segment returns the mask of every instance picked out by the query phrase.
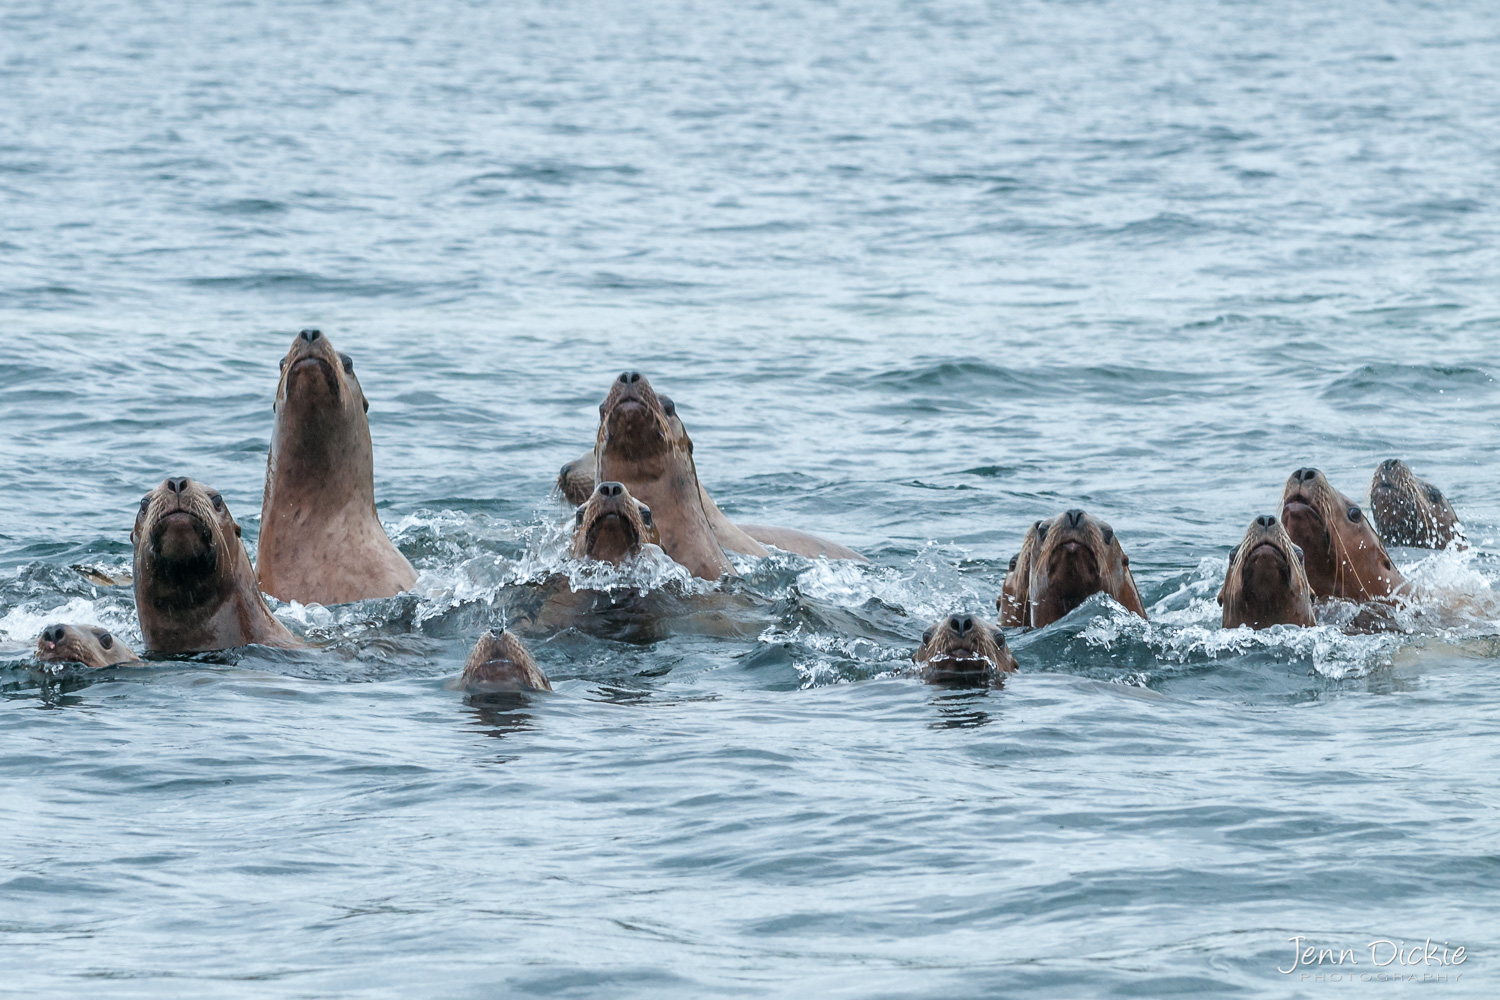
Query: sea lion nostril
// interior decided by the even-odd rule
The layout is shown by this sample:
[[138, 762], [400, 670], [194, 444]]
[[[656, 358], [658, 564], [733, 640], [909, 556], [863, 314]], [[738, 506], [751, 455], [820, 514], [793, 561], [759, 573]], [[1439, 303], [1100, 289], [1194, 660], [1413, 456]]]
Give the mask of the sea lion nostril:
[[1073, 509], [1066, 512], [1066, 518], [1068, 526], [1076, 528], [1080, 525], [1086, 513], [1079, 509]]
[[972, 616], [964, 615], [955, 615], [950, 617], [950, 627], [961, 635], [966, 633], [973, 628], [973, 620]]
[[317, 329], [305, 329], [299, 332], [299, 337], [304, 341], [310, 344], [321, 338], [321, 331]]
[[186, 490], [189, 480], [185, 477], [173, 477], [166, 480], [166, 485], [169, 491], [176, 493], [180, 493]]
[[640, 381], [641, 377], [640, 372], [628, 371], [621, 374], [619, 380], [623, 384], [632, 384]]
[[602, 497], [611, 498], [616, 498], [622, 495], [624, 491], [623, 485], [617, 482], [606, 482], [600, 484], [597, 491]]
[[1268, 528], [1276, 525], [1276, 518], [1271, 515], [1262, 515], [1256, 518], [1256, 524], [1262, 527]]
[[1294, 472], [1293, 478], [1300, 482], [1311, 482], [1317, 475], [1319, 470], [1309, 467], [1305, 467]]

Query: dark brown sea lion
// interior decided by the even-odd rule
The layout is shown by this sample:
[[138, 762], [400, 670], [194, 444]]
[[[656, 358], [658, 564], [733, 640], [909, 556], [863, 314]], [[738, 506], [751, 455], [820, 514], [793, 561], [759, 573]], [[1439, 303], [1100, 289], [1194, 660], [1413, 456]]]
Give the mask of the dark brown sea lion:
[[606, 482], [600, 484], [586, 503], [577, 509], [570, 554], [575, 558], [618, 563], [639, 553], [643, 544], [659, 545], [659, 535], [654, 525], [654, 515], [648, 506], [636, 500], [620, 482]]
[[[864, 556], [846, 546], [796, 529], [756, 524], [735, 524], [724, 515], [700, 480], [698, 486], [705, 515], [722, 548], [745, 555], [761, 557], [768, 555], [767, 545], [810, 558], [847, 559], [865, 561]], [[565, 464], [559, 472], [557, 488], [568, 501], [576, 506], [586, 501], [593, 488], [597, 474], [594, 453], [591, 452]], [[662, 410], [675, 435], [692, 445], [672, 399], [658, 395]]]
[[1408, 585], [1395, 567], [1373, 527], [1355, 502], [1333, 488], [1321, 471], [1303, 467], [1292, 474], [1284, 489], [1281, 519], [1291, 540], [1304, 551], [1304, 568], [1314, 595], [1319, 599], [1336, 598], [1359, 602], [1389, 598]]
[[996, 601], [1001, 627], [1030, 626], [1030, 611], [1029, 590], [1031, 573], [1037, 549], [1040, 543], [1040, 529], [1043, 523], [1040, 519], [1032, 524], [1025, 535], [1020, 551], [1011, 558], [1002, 586], [1002, 590]]
[[679, 422], [673, 420], [646, 379], [636, 372], [627, 372], [618, 377], [600, 408], [601, 419], [596, 438], [595, 467], [600, 482], [622, 482], [632, 495], [650, 507], [664, 552], [696, 576], [715, 580], [732, 568], [710, 523], [701, 494], [692, 455], [692, 443]]
[[1231, 553], [1226, 578], [1217, 598], [1223, 609], [1222, 626], [1231, 629], [1245, 625], [1258, 630], [1281, 624], [1307, 627], [1315, 624], [1311, 590], [1302, 564], [1304, 556], [1274, 515], [1261, 515], [1250, 524], [1244, 537]]
[[292, 647], [302, 645], [271, 613], [259, 591], [251, 564], [241, 539], [241, 530], [218, 492], [184, 477], [172, 477], [143, 498], [131, 536], [134, 547], [134, 590], [145, 647], [152, 652], [172, 654], [221, 650], [252, 644]]
[[329, 605], [396, 595], [416, 584], [416, 573], [407, 559], [393, 545], [381, 525], [375, 508], [372, 446], [367, 417], [368, 405], [348, 354], [339, 354], [318, 330], [302, 330], [281, 362], [281, 376], [274, 407], [276, 418], [268, 461], [257, 557], [260, 587], [280, 600]]
[[1389, 458], [1378, 466], [1373, 477], [1370, 493], [1373, 521], [1380, 536], [1386, 544], [1435, 549], [1446, 548], [1452, 541], [1464, 542], [1462, 526], [1450, 503], [1438, 488], [1415, 475], [1406, 462]]
[[1033, 560], [1029, 586], [1030, 623], [1037, 628], [1048, 625], [1072, 611], [1095, 593], [1106, 592], [1129, 611], [1143, 618], [1147, 617], [1129, 566], [1129, 560], [1110, 526], [1093, 518], [1081, 510], [1073, 509], [1037, 525], [1038, 545]]
[[552, 687], [544, 672], [539, 668], [520, 639], [505, 629], [492, 629], [481, 636], [465, 663], [460, 683], [465, 689], [480, 693], [518, 693], [532, 691], [551, 691]]
[[998, 682], [1002, 674], [1016, 672], [1017, 664], [1000, 629], [976, 616], [965, 614], [956, 614], [938, 620], [923, 635], [921, 645], [912, 657], [919, 664], [921, 678], [928, 683], [958, 684], [980, 684]]
[[95, 626], [57, 624], [46, 627], [38, 639], [36, 657], [40, 661], [54, 663], [78, 663], [94, 669], [125, 663], [139, 663], [139, 657], [124, 643], [115, 638], [108, 630]]

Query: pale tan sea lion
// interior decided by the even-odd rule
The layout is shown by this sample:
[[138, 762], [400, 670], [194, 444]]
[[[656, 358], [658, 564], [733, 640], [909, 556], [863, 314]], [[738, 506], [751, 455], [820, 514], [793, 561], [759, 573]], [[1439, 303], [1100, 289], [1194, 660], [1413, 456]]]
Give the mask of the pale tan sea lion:
[[1320, 470], [1305, 468], [1293, 472], [1284, 489], [1281, 519], [1289, 536], [1304, 552], [1304, 570], [1316, 598], [1337, 598], [1358, 602], [1387, 599], [1408, 587], [1404, 578], [1393, 563], [1370, 522], [1354, 502], [1333, 488]]
[[40, 661], [52, 663], [77, 663], [96, 669], [119, 664], [140, 662], [139, 658], [125, 643], [120, 641], [107, 630], [96, 626], [57, 624], [45, 628], [38, 639], [36, 657]]
[[284, 357], [274, 410], [276, 418], [268, 461], [257, 557], [258, 578], [264, 591], [281, 600], [330, 605], [395, 595], [415, 586], [416, 571], [385, 534], [375, 508], [372, 446], [367, 417], [368, 405], [348, 355], [338, 353], [318, 330], [303, 330]]
[[601, 482], [622, 482], [634, 497], [650, 506], [663, 550], [697, 577], [717, 579], [732, 568], [707, 516], [692, 456], [692, 443], [677, 421], [672, 421], [648, 381], [638, 373], [628, 371], [617, 378], [600, 409], [601, 419], [597, 434], [595, 454], [596, 475]]
[[965, 614], [954, 614], [938, 620], [923, 635], [921, 645], [912, 657], [919, 664], [921, 678], [928, 683], [959, 684], [982, 684], [999, 682], [1002, 674], [1016, 672], [1017, 664], [1000, 629], [976, 616]]
[[1222, 609], [1222, 626], [1231, 629], [1245, 625], [1258, 630], [1281, 624], [1307, 627], [1315, 624], [1312, 593], [1303, 565], [1304, 553], [1294, 543], [1279, 520], [1271, 515], [1261, 515], [1251, 523], [1242, 540], [1231, 553], [1225, 581], [1217, 597]]
[[1129, 611], [1143, 618], [1147, 616], [1129, 567], [1129, 561], [1110, 525], [1093, 518], [1081, 510], [1075, 509], [1058, 515], [1036, 527], [1038, 541], [1029, 583], [1029, 603], [1031, 624], [1036, 627], [1048, 625], [1075, 609], [1094, 593], [1107, 593]]
[[1043, 523], [1039, 520], [1032, 524], [1025, 535], [1020, 551], [1011, 558], [1002, 586], [1002, 590], [996, 601], [1001, 627], [1030, 626], [1030, 605], [1029, 594], [1031, 572], [1037, 549], [1040, 543], [1040, 529]]
[[643, 544], [659, 545], [659, 535], [654, 524], [654, 515], [648, 506], [636, 500], [620, 482], [606, 482], [600, 484], [586, 503], [577, 509], [570, 553], [575, 558], [618, 563], [639, 553]]
[[271, 613], [256, 585], [255, 575], [241, 539], [241, 530], [218, 492], [184, 477], [172, 477], [143, 497], [131, 536], [134, 547], [134, 592], [144, 641], [148, 651], [170, 654], [204, 652], [255, 644], [290, 647], [303, 645]]
[[[811, 558], [847, 559], [865, 561], [865, 557], [851, 548], [796, 529], [756, 524], [736, 524], [724, 515], [700, 480], [698, 486], [705, 515], [722, 548], [743, 555], [763, 557], [769, 554], [766, 545]], [[575, 506], [586, 501], [596, 480], [594, 453], [588, 453], [564, 465], [560, 471], [557, 484], [558, 491]], [[677, 412], [675, 404], [669, 397], [658, 396], [663, 412], [675, 435], [692, 444]]]
[[505, 629], [492, 629], [481, 636], [467, 659], [460, 681], [461, 686], [473, 692], [503, 694], [536, 691], [552, 691], [552, 687], [544, 672], [539, 668], [520, 639]]
[[1464, 537], [1461, 523], [1448, 500], [1438, 488], [1415, 475], [1407, 463], [1398, 459], [1387, 459], [1374, 472], [1370, 493], [1372, 518], [1380, 537], [1386, 544], [1435, 549], [1445, 548], [1456, 539], [1463, 547]]

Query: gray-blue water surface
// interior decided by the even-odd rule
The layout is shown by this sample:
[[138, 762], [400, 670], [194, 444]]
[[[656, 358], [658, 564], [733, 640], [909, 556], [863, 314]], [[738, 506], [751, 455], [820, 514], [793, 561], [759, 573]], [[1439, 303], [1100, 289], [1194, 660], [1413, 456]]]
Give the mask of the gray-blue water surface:
[[[33, 996], [1036, 996], [1496, 995], [1500, 933], [1500, 599], [1500, 464], [1497, 460], [1500, 10], [1488, 3], [793, 3], [10, 3], [0, 11], [0, 971], [5, 990]], [[45, 676], [27, 657], [36, 633], [52, 620], [99, 621], [140, 647], [130, 588], [92, 585], [72, 565], [125, 571], [135, 503], [169, 473], [218, 486], [254, 542], [279, 355], [303, 326], [318, 326], [354, 358], [370, 401], [382, 519], [422, 575], [416, 595], [333, 608], [277, 606], [312, 648]], [[589, 445], [608, 380], [637, 367], [680, 404], [707, 486], [732, 516], [814, 530], [863, 549], [869, 565], [750, 559], [716, 588], [654, 576], [645, 608], [529, 631], [525, 609], [565, 565], [554, 471]], [[1214, 598], [1230, 547], [1298, 465], [1315, 464], [1358, 499], [1376, 462], [1394, 454], [1449, 491], [1476, 542], [1468, 552], [1393, 552], [1410, 577], [1462, 609], [1391, 634], [1221, 632]], [[998, 691], [939, 691], [909, 677], [906, 660], [932, 616], [991, 603], [1027, 523], [1075, 505], [1111, 520], [1132, 558], [1152, 622], [1095, 601], [1053, 627], [1012, 638], [1023, 671]], [[473, 704], [447, 686], [479, 630], [505, 621], [521, 628], [557, 690], [517, 708]], [[1295, 937], [1354, 953], [1353, 981], [1285, 976]], [[1466, 945], [1463, 966], [1375, 964], [1369, 941]]]

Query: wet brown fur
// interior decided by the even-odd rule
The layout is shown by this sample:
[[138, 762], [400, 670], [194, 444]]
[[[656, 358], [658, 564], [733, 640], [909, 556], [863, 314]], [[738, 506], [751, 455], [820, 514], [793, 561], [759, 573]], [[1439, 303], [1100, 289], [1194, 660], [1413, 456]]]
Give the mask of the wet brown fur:
[[253, 569], [240, 537], [242, 532], [218, 492], [188, 479], [180, 491], [169, 488], [170, 479], [144, 497], [131, 537], [134, 548], [134, 591], [144, 642], [149, 651], [169, 654], [203, 652], [256, 644], [291, 647], [302, 645], [272, 614], [258, 590]]
[[531, 691], [552, 691], [552, 687], [544, 672], [537, 665], [520, 639], [509, 631], [498, 629], [484, 633], [480, 638], [466, 661], [460, 683], [464, 688], [484, 693], [513, 693]]
[[368, 405], [351, 363], [321, 335], [310, 342], [298, 335], [284, 359], [275, 404], [276, 418], [268, 460], [257, 559], [259, 586], [280, 600], [328, 605], [396, 595], [415, 585], [416, 571], [385, 534], [375, 508], [372, 445], [367, 416]]
[[586, 503], [578, 508], [570, 552], [575, 559], [593, 559], [615, 563], [638, 554], [643, 544], [658, 545], [660, 540], [650, 508], [636, 500], [621, 483], [601, 483]]
[[1031, 569], [1028, 590], [1030, 622], [1035, 628], [1048, 625], [1072, 611], [1094, 593], [1107, 593], [1129, 611], [1143, 618], [1147, 616], [1129, 567], [1129, 560], [1110, 526], [1080, 511], [1073, 511], [1058, 515], [1036, 527], [1039, 538]]
[[1002, 585], [1002, 590], [996, 601], [1000, 624], [1003, 627], [1031, 626], [1029, 592], [1031, 571], [1040, 541], [1039, 529], [1044, 522], [1036, 521], [1028, 529], [1019, 552], [1012, 558]]
[[139, 663], [139, 657], [124, 643], [107, 630], [96, 626], [78, 625], [51, 625], [38, 638], [36, 657], [39, 661], [57, 663], [78, 663], [94, 669], [125, 663]]
[[1278, 625], [1311, 626], [1315, 624], [1312, 594], [1302, 562], [1302, 557], [1279, 519], [1266, 526], [1258, 519], [1250, 524], [1242, 540], [1232, 554], [1224, 583], [1217, 598], [1222, 607], [1222, 626], [1231, 629], [1246, 625], [1255, 630]]
[[[1314, 596], [1321, 599], [1336, 598], [1359, 602], [1388, 599], [1407, 587], [1403, 575], [1397, 570], [1371, 524], [1356, 504], [1334, 488], [1319, 470], [1304, 469], [1292, 474], [1284, 489], [1281, 520], [1293, 542], [1303, 549], [1305, 571]], [[1298, 478], [1304, 474], [1312, 474], [1307, 479]]]
[[1415, 475], [1407, 463], [1398, 459], [1388, 459], [1376, 468], [1371, 485], [1371, 515], [1380, 537], [1386, 544], [1435, 549], [1445, 548], [1456, 540], [1462, 548], [1465, 541], [1460, 521], [1450, 503], [1439, 489]]
[[912, 659], [919, 665], [921, 678], [930, 683], [961, 683], [978, 684], [998, 682], [1003, 674], [1016, 672], [1017, 664], [1000, 629], [976, 616], [952, 615], [940, 619], [928, 629]]

